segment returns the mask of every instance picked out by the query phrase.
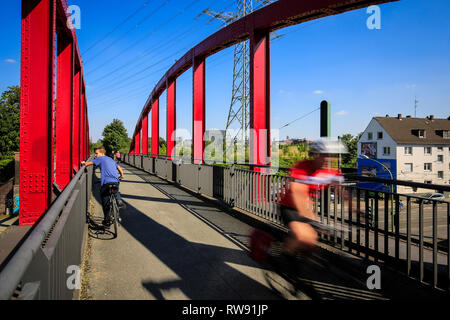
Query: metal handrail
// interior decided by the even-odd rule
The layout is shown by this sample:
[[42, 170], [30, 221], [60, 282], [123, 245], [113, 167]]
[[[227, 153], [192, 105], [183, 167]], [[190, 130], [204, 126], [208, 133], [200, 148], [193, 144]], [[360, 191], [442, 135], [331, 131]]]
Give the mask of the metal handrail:
[[[34, 229], [0, 273], [0, 300], [9, 300], [26, 272], [36, 253], [63, 209], [72, 193], [78, 181], [85, 172], [85, 166], [82, 166], [78, 172], [61, 194], [50, 207], [45, 214], [40, 222], [36, 225]], [[89, 160], [93, 157], [91, 156], [88, 160]]]

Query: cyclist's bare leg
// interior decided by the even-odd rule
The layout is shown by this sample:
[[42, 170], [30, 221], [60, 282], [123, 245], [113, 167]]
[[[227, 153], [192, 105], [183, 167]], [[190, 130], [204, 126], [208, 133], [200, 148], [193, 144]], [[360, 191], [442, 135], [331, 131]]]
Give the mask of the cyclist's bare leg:
[[292, 256], [299, 252], [307, 253], [313, 253], [317, 247], [318, 237], [316, 230], [309, 224], [296, 221], [293, 221], [288, 224], [290, 230], [290, 234], [284, 242], [283, 248], [283, 252], [287, 254]]

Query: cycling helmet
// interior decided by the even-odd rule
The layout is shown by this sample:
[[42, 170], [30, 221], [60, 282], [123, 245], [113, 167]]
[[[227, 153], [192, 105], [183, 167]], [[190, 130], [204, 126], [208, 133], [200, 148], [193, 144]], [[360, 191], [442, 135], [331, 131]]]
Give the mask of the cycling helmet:
[[316, 140], [311, 143], [310, 146], [310, 151], [311, 153], [320, 154], [335, 154], [346, 153], [348, 152], [347, 148], [342, 142], [338, 140], [320, 139], [321, 140]]

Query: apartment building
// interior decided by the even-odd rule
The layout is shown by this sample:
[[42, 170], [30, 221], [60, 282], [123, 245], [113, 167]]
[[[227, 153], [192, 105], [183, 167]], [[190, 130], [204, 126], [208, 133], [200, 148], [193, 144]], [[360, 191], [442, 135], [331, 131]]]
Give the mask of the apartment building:
[[[414, 118], [410, 116], [404, 117], [400, 114], [396, 117], [373, 117], [358, 142], [358, 175], [371, 176], [388, 179], [396, 179], [431, 184], [450, 185], [450, 117], [446, 119], [438, 119], [431, 115], [425, 118]], [[399, 186], [393, 190], [400, 193], [422, 193], [430, 190]], [[361, 187], [379, 190], [390, 191], [390, 186], [371, 183], [362, 183]]]

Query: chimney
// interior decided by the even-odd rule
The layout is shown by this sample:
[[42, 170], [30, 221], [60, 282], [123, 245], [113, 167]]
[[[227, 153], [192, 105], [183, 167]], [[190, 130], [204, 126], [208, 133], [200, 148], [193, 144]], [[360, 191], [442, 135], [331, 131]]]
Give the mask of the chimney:
[[400, 120], [402, 120], [402, 114], [398, 114], [398, 117], [396, 117]]

